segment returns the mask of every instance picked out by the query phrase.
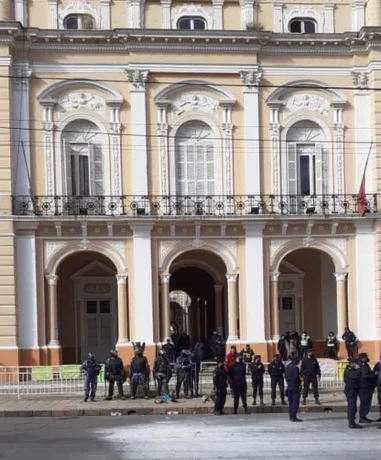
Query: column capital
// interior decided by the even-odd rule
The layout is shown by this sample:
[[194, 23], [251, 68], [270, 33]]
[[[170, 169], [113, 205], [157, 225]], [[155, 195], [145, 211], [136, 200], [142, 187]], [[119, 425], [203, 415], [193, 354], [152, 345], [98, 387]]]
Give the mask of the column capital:
[[367, 89], [369, 84], [369, 74], [368, 72], [360, 71], [352, 71], [351, 73], [353, 85], [358, 89]]
[[154, 225], [146, 223], [148, 224], [130, 224], [130, 227], [133, 233], [133, 238], [136, 237], [146, 237], [151, 235], [151, 231]]
[[116, 274], [118, 275], [115, 275], [117, 282], [118, 285], [126, 285], [127, 283], [127, 275], [120, 274]]
[[263, 72], [258, 69], [257, 70], [243, 71], [240, 72], [240, 75], [242, 83], [244, 87], [244, 92], [258, 92], [258, 87], [260, 83], [262, 77], [262, 73]]
[[29, 80], [32, 75], [32, 71], [29, 65], [29, 63], [26, 63], [22, 65], [18, 65], [13, 68], [13, 83], [14, 87], [21, 90], [25, 90], [29, 89]]
[[169, 284], [171, 275], [172, 274], [166, 273], [159, 275], [161, 284]]
[[50, 286], [57, 285], [58, 279], [59, 278], [58, 275], [50, 274], [49, 275], [45, 275], [46, 280], [47, 279], [49, 287]]
[[279, 272], [270, 272], [270, 280], [273, 282], [277, 282], [279, 281], [279, 277], [281, 273]]
[[128, 80], [131, 84], [131, 91], [138, 91], [143, 92], [145, 89], [145, 84], [148, 76], [149, 70], [127, 69], [126, 71], [127, 78]]
[[216, 294], [221, 293], [224, 287], [224, 285], [222, 284], [215, 284], [214, 286], [214, 290]]
[[228, 283], [235, 283], [237, 282], [238, 274], [226, 274], [226, 276]]
[[337, 282], [341, 282], [345, 281], [348, 274], [347, 272], [335, 272], [334, 275], [336, 279]]

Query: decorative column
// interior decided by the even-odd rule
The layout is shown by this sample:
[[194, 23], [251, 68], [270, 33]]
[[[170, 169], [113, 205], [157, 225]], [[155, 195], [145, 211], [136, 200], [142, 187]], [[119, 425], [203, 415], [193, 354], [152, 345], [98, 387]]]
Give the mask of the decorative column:
[[132, 157], [132, 191], [133, 195], [142, 195], [146, 196], [148, 192], [147, 163], [147, 150], [146, 127], [146, 103], [145, 84], [148, 75], [148, 71], [134, 70], [127, 70], [127, 77], [130, 84], [131, 127]]
[[215, 286], [214, 284], [215, 300], [216, 322], [216, 329], [219, 335], [223, 336], [223, 299], [222, 295], [223, 291], [223, 284], [216, 284]]
[[54, 153], [53, 112], [54, 102], [40, 102], [43, 107], [42, 125], [44, 144], [44, 153], [45, 175], [45, 196], [53, 196], [56, 194], [55, 179], [54, 157]]
[[339, 340], [344, 332], [344, 328], [348, 326], [347, 307], [347, 303], [346, 282], [347, 272], [335, 272], [334, 275], [336, 279], [337, 306], [337, 336]]
[[101, 28], [104, 30], [111, 30], [111, 25], [110, 4], [110, 0], [100, 0], [101, 14]]
[[224, 0], [214, 0], [212, 1], [213, 5], [213, 26], [214, 30], [223, 30], [223, 10]]
[[161, 0], [162, 16], [162, 28], [168, 30], [172, 29], [171, 24], [171, 6], [172, 0]]
[[110, 119], [109, 128], [110, 132], [111, 158], [111, 170], [113, 171], [112, 178], [111, 191], [111, 195], [116, 196], [122, 196], [122, 185], [121, 158], [121, 135], [120, 110], [121, 102], [108, 102], [107, 104], [110, 110]]
[[[355, 154], [355, 171], [356, 177], [355, 190], [359, 190], [365, 166], [366, 161], [371, 143], [372, 130], [371, 123], [371, 92], [367, 89], [369, 86], [369, 74], [366, 72], [352, 71], [352, 78], [355, 89], [353, 95], [354, 114], [356, 151]], [[366, 173], [367, 192], [371, 192], [374, 190], [372, 182], [372, 156], [371, 154]]]
[[246, 317], [246, 340], [251, 343], [265, 342], [265, 311], [263, 266], [264, 268], [263, 255], [263, 236], [262, 234], [264, 226], [262, 223], [251, 223], [245, 225], [245, 281]]
[[238, 274], [226, 274], [228, 291], [228, 342], [238, 341], [237, 322], [238, 315], [237, 314], [237, 282]]
[[128, 27], [136, 29], [143, 29], [145, 20], [145, 10], [144, 12], [145, 0], [127, 0], [127, 13]]
[[170, 273], [160, 274], [161, 290], [161, 333], [163, 343], [166, 339], [171, 336], [170, 331], [170, 301], [169, 297], [170, 291], [169, 293]]
[[352, 31], [357, 32], [363, 27], [365, 26], [365, 7], [366, 3], [365, 0], [358, 0], [352, 4]]
[[281, 183], [281, 161], [280, 138], [280, 129], [279, 116], [280, 104], [274, 103], [269, 104], [270, 112], [270, 120], [269, 127], [270, 133], [271, 153], [271, 157], [272, 189], [271, 193], [275, 195], [280, 195], [281, 193], [280, 187]]
[[57, 293], [57, 289], [58, 275], [45, 275], [48, 282], [48, 287], [49, 309], [49, 341], [48, 348], [59, 348], [60, 346], [58, 332], [58, 316]]
[[273, 20], [274, 22], [273, 27], [274, 33], [283, 33], [283, 3], [275, 3], [273, 7]]
[[118, 308], [118, 335], [117, 346], [122, 346], [125, 344], [129, 343], [128, 335], [129, 327], [129, 321], [127, 309], [127, 294], [126, 290], [127, 284], [127, 276], [118, 274], [116, 277], [117, 282]]
[[48, 21], [48, 28], [51, 29], [57, 29], [58, 27], [58, 0], [48, 0], [48, 12], [49, 16]]
[[24, 27], [28, 27], [28, 13], [27, 0], [14, 0], [15, 13], [15, 20], [21, 23]]
[[224, 190], [220, 192], [229, 196], [234, 194], [233, 179], [234, 174], [233, 171], [233, 146], [232, 135], [233, 131], [232, 116], [232, 108], [234, 105], [234, 101], [224, 101], [219, 103], [222, 109], [222, 120], [223, 142], [223, 156], [225, 167], [224, 182]]
[[168, 134], [167, 111], [169, 100], [164, 102], [156, 102], [158, 123], [157, 124], [157, 130], [159, 138], [160, 169], [160, 173], [161, 195], [165, 196], [170, 195], [169, 186], [169, 166], [168, 143]]
[[272, 340], [279, 340], [280, 335], [279, 320], [279, 308], [278, 285], [280, 272], [271, 272], [270, 275], [270, 283], [271, 305], [271, 318]]
[[241, 71], [241, 78], [243, 85], [244, 124], [244, 136], [245, 140], [244, 144], [245, 154], [245, 195], [260, 195], [260, 188], [260, 145], [259, 140], [260, 136], [259, 131], [259, 103], [258, 96], [259, 90], [258, 86], [262, 77], [262, 73], [258, 69], [255, 71]]
[[132, 278], [133, 286], [133, 292], [134, 326], [132, 329], [134, 333], [132, 340], [144, 342], [148, 345], [153, 345], [153, 326], [152, 269], [152, 259], [151, 236], [152, 224], [129, 224], [133, 234], [133, 274]]
[[254, 8], [255, 8], [255, 0], [240, 0], [241, 16], [241, 29], [244, 30], [255, 30], [257, 24], [256, 23], [256, 16]]
[[328, 3], [324, 5], [324, 30], [320, 32], [329, 33], [334, 33], [334, 13], [335, 5], [330, 3]]
[[14, 160], [17, 165], [15, 172], [15, 195], [31, 195], [31, 170], [30, 147], [29, 101], [29, 79], [32, 73], [28, 63], [15, 63], [13, 67], [13, 101], [12, 99], [14, 117], [13, 126], [15, 139], [14, 154]]
[[[345, 104], [341, 102], [339, 103], [333, 103], [332, 106], [334, 110], [334, 125], [333, 129], [334, 135], [334, 154], [335, 172], [333, 180], [333, 186], [334, 194], [341, 195], [345, 194], [345, 185], [344, 181], [345, 177], [344, 170], [344, 136], [343, 113], [343, 104]], [[323, 184], [323, 193], [327, 193], [327, 184]]]

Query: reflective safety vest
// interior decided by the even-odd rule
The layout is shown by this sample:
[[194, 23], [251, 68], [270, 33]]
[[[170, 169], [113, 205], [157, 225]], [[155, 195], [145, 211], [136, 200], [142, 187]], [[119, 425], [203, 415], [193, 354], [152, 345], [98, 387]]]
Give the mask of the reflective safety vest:
[[330, 336], [327, 340], [327, 346], [330, 347], [335, 347], [335, 338], [330, 338]]
[[307, 335], [302, 335], [301, 338], [301, 346], [303, 347], [307, 347], [308, 345], [308, 341], [309, 343], [310, 337]]

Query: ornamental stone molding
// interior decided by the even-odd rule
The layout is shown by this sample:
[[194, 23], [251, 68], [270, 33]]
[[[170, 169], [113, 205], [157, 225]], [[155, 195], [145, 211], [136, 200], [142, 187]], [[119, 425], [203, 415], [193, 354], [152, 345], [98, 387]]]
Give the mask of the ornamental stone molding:
[[59, 29], [64, 29], [64, 20], [68, 15], [75, 14], [87, 14], [93, 17], [97, 29], [101, 29], [101, 9], [94, 6], [86, 1], [76, 0], [66, 4], [61, 4], [58, 8], [58, 13]]
[[353, 85], [358, 89], [367, 89], [369, 84], [369, 73], [367, 72], [352, 71], [351, 73]]
[[112, 291], [111, 290], [111, 286], [107, 283], [86, 283], [84, 286], [84, 292], [88, 293], [89, 294], [107, 294]]
[[47, 279], [49, 287], [50, 286], [56, 286], [58, 281], [58, 275], [48, 274], [49, 275], [45, 275], [46, 280]]
[[289, 24], [291, 20], [298, 18], [307, 18], [315, 20], [317, 27], [317, 32], [320, 33], [325, 32], [329, 33], [334, 31], [325, 30], [324, 23], [325, 18], [324, 15], [324, 11], [319, 11], [311, 6], [305, 5], [299, 5], [283, 11], [283, 22], [284, 32], [289, 32]]
[[32, 71], [28, 63], [20, 65], [15, 65], [12, 70], [13, 76], [12, 84], [13, 84], [14, 89], [21, 91], [23, 90], [25, 91], [29, 90], [29, 84], [30, 78], [32, 75]]
[[279, 278], [281, 274], [280, 272], [270, 272], [270, 281], [275, 282], [277, 283], [279, 280]]
[[189, 3], [181, 6], [176, 6], [171, 9], [171, 17], [172, 29], [177, 29], [177, 24], [179, 19], [183, 17], [199, 17], [204, 18], [207, 24], [206, 28], [210, 30], [213, 29], [213, 8], [208, 6], [201, 6], [201, 4]]
[[235, 283], [237, 282], [238, 274], [226, 274], [226, 278], [229, 284], [230, 283]]
[[46, 241], [44, 245], [45, 262], [45, 266], [49, 265], [48, 264], [48, 262], [52, 257], [52, 256], [66, 245], [66, 243], [65, 242], [47, 241]]
[[145, 91], [145, 84], [147, 80], [148, 74], [148, 70], [127, 69], [126, 72], [127, 78], [128, 80], [131, 84], [131, 91]]
[[106, 115], [105, 114], [105, 101], [98, 96], [90, 93], [83, 92], [77, 93], [67, 94], [58, 99], [57, 104], [59, 112], [63, 113], [77, 110], [84, 109], [90, 110], [102, 116]]
[[118, 274], [116, 275], [115, 275], [117, 282], [118, 285], [126, 285], [127, 283], [127, 277], [126, 275], [122, 275]]
[[262, 78], [262, 72], [258, 70], [257, 71], [253, 70], [254, 71], [241, 71], [240, 74], [241, 80], [244, 87], [244, 89], [243, 87], [244, 92], [254, 92], [258, 91], [258, 87]]
[[181, 115], [188, 111], [195, 110], [200, 110], [209, 114], [216, 118], [218, 113], [218, 109], [219, 105], [217, 101], [207, 96], [194, 94], [190, 94], [188, 95], [184, 95], [174, 100], [171, 104], [171, 113], [176, 116]]
[[164, 274], [160, 274], [160, 280], [161, 284], [168, 284], [170, 283], [170, 279], [171, 275], [170, 273], [166, 273]]
[[316, 95], [312, 94], [298, 94], [291, 97], [286, 100], [284, 106], [284, 112], [291, 114], [300, 111], [305, 110], [319, 113], [325, 117], [328, 117], [330, 112], [330, 102], [326, 99]]
[[342, 282], [346, 281], [346, 278], [348, 274], [347, 272], [335, 272], [334, 275], [337, 282]]

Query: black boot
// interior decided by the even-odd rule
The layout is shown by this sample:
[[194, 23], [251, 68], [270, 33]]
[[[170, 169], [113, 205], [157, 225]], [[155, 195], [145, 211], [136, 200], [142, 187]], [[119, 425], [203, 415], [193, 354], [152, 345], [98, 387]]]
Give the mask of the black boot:
[[275, 406], [275, 400], [272, 400], [272, 406]]
[[253, 399], [253, 401], [252, 405], [255, 406], [256, 404], [256, 399]]
[[289, 420], [292, 422], [302, 422], [302, 420], [296, 417], [296, 416], [292, 418]]
[[111, 401], [112, 400], [112, 396], [108, 395], [110, 396], [108, 396], [104, 399], [107, 401]]
[[349, 424], [349, 428], [352, 429], [362, 429], [363, 427], [355, 422], [350, 422]]
[[84, 400], [83, 401], [83, 402], [87, 402], [88, 400], [88, 396], [85, 396]]
[[302, 405], [306, 405], [306, 398], [303, 398], [302, 403]]
[[359, 421], [360, 423], [365, 424], [369, 424], [373, 422], [374, 421], [366, 417], [361, 417]]
[[265, 404], [263, 399], [260, 400], [260, 405], [264, 406]]
[[316, 399], [315, 397], [315, 404], [317, 405], [321, 405], [321, 401], [320, 403], [318, 396]]
[[282, 403], [282, 405], [284, 406], [288, 405], [287, 404], [283, 398]]

